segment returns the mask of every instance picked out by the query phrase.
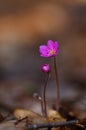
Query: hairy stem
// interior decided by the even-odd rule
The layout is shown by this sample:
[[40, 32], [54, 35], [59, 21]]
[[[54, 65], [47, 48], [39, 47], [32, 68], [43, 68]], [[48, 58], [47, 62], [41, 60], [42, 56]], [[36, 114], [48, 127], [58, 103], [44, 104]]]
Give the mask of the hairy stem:
[[57, 111], [58, 111], [60, 103], [60, 94], [59, 85], [59, 81], [57, 69], [56, 61], [56, 57], [54, 57], [54, 64], [55, 74], [57, 87], [57, 98], [56, 105]]
[[43, 112], [44, 110], [43, 114], [46, 118], [47, 117], [47, 113], [46, 102], [46, 91], [47, 83], [49, 78], [49, 74], [48, 72], [47, 78], [44, 85], [43, 96]]

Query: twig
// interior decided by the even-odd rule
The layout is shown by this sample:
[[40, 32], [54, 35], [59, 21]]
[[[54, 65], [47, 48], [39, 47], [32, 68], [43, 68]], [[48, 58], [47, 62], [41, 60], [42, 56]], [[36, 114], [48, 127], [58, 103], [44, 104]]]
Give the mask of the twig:
[[27, 130], [34, 129], [47, 128], [60, 127], [65, 126], [74, 125], [78, 123], [80, 121], [76, 120], [70, 120], [72, 121], [62, 122], [58, 122], [60, 123], [52, 122], [43, 124], [39, 124], [27, 125], [29, 126], [25, 129]]

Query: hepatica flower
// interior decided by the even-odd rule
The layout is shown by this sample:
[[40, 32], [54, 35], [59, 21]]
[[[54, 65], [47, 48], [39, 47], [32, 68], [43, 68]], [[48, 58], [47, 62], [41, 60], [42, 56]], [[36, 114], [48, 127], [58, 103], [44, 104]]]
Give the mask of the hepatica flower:
[[[56, 102], [57, 110], [59, 110], [60, 102], [60, 98], [59, 85], [59, 78], [57, 70], [56, 57], [57, 53], [58, 55], [59, 49], [58, 48], [59, 46], [57, 41], [48, 40], [47, 45], [40, 45], [39, 49], [40, 55], [41, 56], [46, 58], [53, 57], [54, 61], [54, 67], [56, 80], [57, 88], [57, 101]], [[44, 87], [44, 95], [43, 93], [44, 97], [45, 111], [45, 115], [47, 115], [46, 112], [46, 108], [45, 97], [45, 93], [47, 82], [46, 80], [46, 83]], [[47, 70], [49, 67], [45, 65], [43, 67], [42, 65], [42, 70], [43, 72], [47, 72]]]
[[58, 46], [59, 46], [57, 41], [48, 40], [47, 45], [40, 45], [39, 49], [40, 55], [40, 56], [45, 57], [53, 57], [57, 55], [58, 53]]
[[50, 71], [50, 65], [48, 64], [42, 64], [41, 68], [42, 72], [47, 73], [51, 72]]

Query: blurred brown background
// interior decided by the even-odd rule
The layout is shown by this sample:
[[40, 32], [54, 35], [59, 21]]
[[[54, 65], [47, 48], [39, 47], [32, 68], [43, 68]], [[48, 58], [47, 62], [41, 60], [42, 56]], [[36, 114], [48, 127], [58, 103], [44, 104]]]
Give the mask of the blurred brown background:
[[[8, 107], [8, 109], [14, 108], [18, 106], [28, 108], [30, 104], [29, 97], [34, 93], [32, 92], [37, 92], [41, 93], [42, 88], [45, 78], [44, 74], [40, 70], [40, 65], [43, 63], [48, 63], [48, 59], [40, 57], [38, 49], [40, 44], [46, 44], [48, 39], [57, 40], [59, 43], [60, 54], [57, 57], [57, 62], [60, 79], [61, 93], [61, 99], [65, 99], [69, 98], [70, 99], [75, 100], [76, 97], [80, 97], [80, 101], [84, 104], [84, 108], [86, 111], [86, 101], [85, 103], [86, 98], [85, 94], [86, 90], [86, 0], [75, 0], [71, 2], [71, 0], [35, 0], [37, 1], [29, 0], [0, 0], [0, 101], [1, 107]], [[54, 77], [52, 77], [48, 85], [48, 93], [47, 95], [50, 99], [55, 98], [55, 90], [52, 88], [55, 84]], [[22, 100], [22, 105], [21, 103]]]

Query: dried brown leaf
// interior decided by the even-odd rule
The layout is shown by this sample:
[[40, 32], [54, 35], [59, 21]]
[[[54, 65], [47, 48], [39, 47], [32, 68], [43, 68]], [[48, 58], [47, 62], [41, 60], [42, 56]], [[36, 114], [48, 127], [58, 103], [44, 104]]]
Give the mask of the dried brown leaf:
[[49, 110], [48, 111], [48, 121], [51, 122], [55, 122], [66, 121], [66, 119], [61, 116], [58, 111], [56, 111], [52, 109], [51, 109]]
[[41, 115], [30, 110], [18, 109], [17, 108], [14, 112], [14, 116], [15, 116], [17, 120], [21, 120], [27, 117], [28, 121], [29, 124], [33, 124], [38, 123], [38, 124], [52, 122], [54, 122], [67, 121], [62, 117], [61, 116], [57, 111], [50, 109], [52, 110], [48, 110], [48, 116], [46, 119], [43, 115], [42, 117]]
[[14, 116], [19, 120], [20, 120], [26, 117], [28, 118], [28, 122], [32, 123], [30, 124], [37, 123], [43, 123], [47, 122], [47, 119], [39, 114], [34, 112], [30, 110], [18, 109], [17, 108], [14, 112]]

